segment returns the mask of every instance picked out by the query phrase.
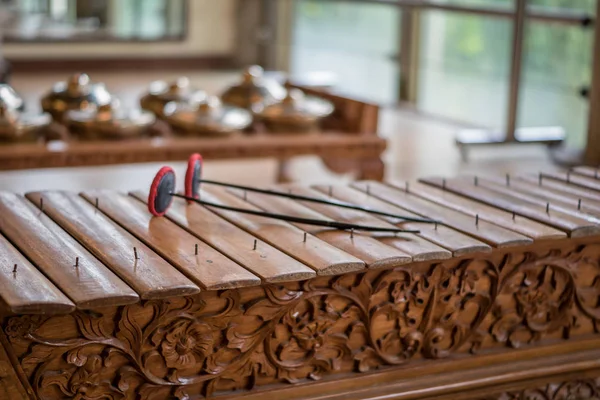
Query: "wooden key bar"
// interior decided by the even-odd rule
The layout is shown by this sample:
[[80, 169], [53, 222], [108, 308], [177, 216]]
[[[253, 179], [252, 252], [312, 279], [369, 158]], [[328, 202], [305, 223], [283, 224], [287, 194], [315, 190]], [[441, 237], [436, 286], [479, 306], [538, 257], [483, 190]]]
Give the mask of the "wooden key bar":
[[[557, 239], [564, 238], [568, 235], [564, 232], [544, 224], [519, 216], [514, 215], [510, 212], [504, 211], [464, 197], [427, 185], [417, 182], [410, 182], [410, 193], [437, 204], [450, 208], [468, 215], [474, 218], [478, 215], [480, 219], [502, 227], [519, 233], [535, 240]], [[388, 184], [402, 190], [407, 186], [404, 182], [389, 182]]]
[[542, 180], [547, 179], [553, 179], [564, 182], [579, 186], [597, 191], [600, 191], [600, 180], [584, 176], [569, 172], [550, 172], [541, 174], [543, 176]]
[[580, 198], [597, 202], [600, 202], [600, 192], [590, 189], [584, 188], [580, 186], [552, 179], [542, 179], [540, 186], [540, 182], [539, 175], [527, 174], [520, 174], [515, 177], [520, 181], [524, 181], [536, 187], [542, 187], [547, 190], [562, 194], [566, 193]]
[[[356, 233], [352, 235], [346, 232], [308, 225], [293, 224], [309, 234], [314, 236], [364, 261], [369, 269], [390, 268], [411, 262], [413, 258], [408, 254], [391, 247], [367, 235]], [[329, 218], [310, 209], [293, 200], [269, 195], [254, 193], [245, 195], [241, 190], [228, 190], [228, 192], [245, 199], [251, 204], [263, 210], [306, 218], [328, 220]]]
[[600, 227], [593, 222], [583, 218], [566, 214], [560, 211], [552, 210], [546, 210], [546, 207], [542, 207], [530, 202], [525, 201], [515, 197], [490, 190], [481, 186], [476, 186], [472, 182], [466, 182], [460, 179], [425, 178], [420, 181], [438, 187], [487, 204], [492, 206], [524, 216], [555, 227], [565, 231], [572, 237], [576, 237], [594, 235], [600, 233]]
[[600, 169], [596, 167], [596, 168], [588, 166], [579, 166], [572, 169], [572, 172], [576, 174], [584, 176], [593, 178], [597, 180], [600, 179]]
[[80, 308], [84, 309], [115, 305], [123, 305], [137, 302], [139, 298], [137, 294], [109, 269], [99, 261], [66, 232], [22, 196], [3, 192], [0, 195], [0, 230], [18, 249], [34, 265]]
[[73, 312], [76, 306], [37, 269], [5, 238], [0, 234], [0, 309], [7, 309], [10, 313], [43, 314], [59, 314]]
[[[442, 247], [437, 245], [414, 234], [382, 235], [376, 233], [372, 235], [381, 241], [393, 247], [395, 247], [412, 256], [414, 261], [421, 261], [439, 259], [445, 259], [451, 257], [452, 253]], [[300, 201], [300, 203], [326, 216], [335, 220], [341, 220], [359, 224], [378, 226], [384, 228], [390, 228], [394, 226], [385, 221], [367, 213], [360, 211], [342, 208], [331, 205]], [[327, 196], [315, 190], [309, 188], [296, 185], [288, 185], [296, 194], [325, 199]]]
[[35, 204], [40, 206], [40, 202], [43, 197], [43, 210], [58, 224], [80, 242], [93, 254], [120, 277], [144, 299], [156, 299], [198, 293], [200, 289], [187, 278], [140, 241], [100, 212], [92, 205], [75, 193], [47, 191], [30, 193], [26, 196]]
[[259, 285], [262, 280], [221, 253], [189, 233], [168, 219], [164, 218], [153, 218], [143, 203], [132, 197], [124, 194], [111, 191], [95, 190], [82, 193], [83, 197], [116, 222], [172, 264], [191, 280], [205, 290], [214, 290]]
[[510, 183], [510, 186], [506, 186], [505, 182], [501, 178], [493, 177], [487, 177], [483, 178], [479, 178], [482, 186], [503, 193], [508, 194], [523, 200], [543, 206], [550, 202], [552, 208], [563, 212], [567, 214], [584, 218], [593, 217], [598, 218], [600, 215], [600, 202], [584, 201], [578, 197], [563, 193], [558, 193], [548, 189], [517, 180]]
[[[408, 229], [415, 229], [420, 231], [418, 236], [424, 239], [440, 246], [452, 252], [453, 256], [458, 256], [470, 253], [481, 252], [490, 252], [492, 247], [476, 239], [447, 227], [441, 224], [419, 223], [402, 221], [393, 217], [377, 216], [373, 216], [384, 220], [392, 224]], [[413, 218], [422, 218], [421, 216], [399, 208], [376, 198], [367, 193], [342, 185], [335, 185], [332, 192], [334, 198], [342, 201], [367, 207], [377, 210]], [[330, 187], [317, 185], [313, 188], [323, 193], [328, 193]]]
[[[188, 204], [182, 199], [174, 198], [172, 206], [166, 216], [174, 222], [241, 265], [266, 282], [278, 282], [302, 280], [311, 278], [316, 276], [315, 271], [278, 250], [270, 245], [259, 240], [255, 237], [220, 217], [210, 210], [197, 204]], [[143, 201], [147, 201], [147, 194], [140, 192], [133, 192], [134, 196]]]
[[[318, 275], [336, 275], [364, 269], [366, 264], [359, 259], [313, 236], [305, 236], [304, 231], [288, 223], [273, 219], [230, 211], [217, 209], [215, 207], [214, 212], [231, 222], [315, 270]], [[227, 206], [248, 209], [259, 210], [255, 207], [249, 206], [246, 202], [220, 189], [214, 189], [202, 190], [201, 198], [210, 202]]]
[[477, 219], [451, 209], [430, 202], [406, 192], [377, 182], [368, 181], [353, 183], [351, 186], [366, 193], [368, 189], [370, 194], [374, 196], [399, 207], [420, 215], [436, 220], [452, 228], [475, 238], [496, 247], [505, 247], [528, 244], [532, 242], [532, 239], [512, 231], [507, 230], [498, 226], [482, 220], [477, 222]]

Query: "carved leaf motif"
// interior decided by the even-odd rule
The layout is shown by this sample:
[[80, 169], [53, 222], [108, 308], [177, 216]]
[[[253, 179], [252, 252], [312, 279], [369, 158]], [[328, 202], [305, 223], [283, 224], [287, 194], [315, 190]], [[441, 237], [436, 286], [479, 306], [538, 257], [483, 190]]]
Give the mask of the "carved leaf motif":
[[31, 352], [24, 357], [21, 362], [21, 365], [25, 372], [29, 374], [40, 364], [42, 364], [54, 358], [55, 353], [57, 353], [55, 348], [40, 344], [34, 344], [32, 348]]
[[81, 311], [74, 312], [74, 317], [78, 325], [79, 330], [84, 338], [91, 340], [101, 340], [107, 338], [110, 334], [105, 333], [103, 327], [103, 321], [101, 314], [93, 313], [89, 312], [85, 313]]
[[263, 340], [263, 331], [268, 328], [268, 326], [264, 326], [257, 330], [250, 333], [244, 333], [240, 331], [244, 328], [240, 325], [232, 325], [227, 331], [228, 348], [238, 349], [244, 353], [250, 349], [255, 347], [259, 343]]
[[142, 342], [142, 332], [140, 326], [133, 320], [134, 316], [132, 311], [134, 307], [127, 306], [122, 309], [121, 317], [118, 324], [118, 329], [116, 337], [124, 343], [129, 349], [134, 350], [140, 346]]
[[250, 316], [254, 316], [259, 318], [263, 321], [269, 321], [276, 317], [281, 311], [281, 307], [268, 299], [264, 299], [257, 302], [250, 307], [244, 315]]
[[54, 386], [58, 387], [64, 395], [69, 396], [74, 396], [73, 392], [69, 391], [68, 384], [72, 374], [68, 371], [52, 371], [45, 374], [42, 378], [40, 387], [44, 388], [45, 387]]
[[76, 348], [67, 352], [67, 362], [74, 365], [78, 367], [81, 367], [85, 365], [88, 360], [88, 358], [84, 351], [86, 349], [82, 347], [83, 348]]

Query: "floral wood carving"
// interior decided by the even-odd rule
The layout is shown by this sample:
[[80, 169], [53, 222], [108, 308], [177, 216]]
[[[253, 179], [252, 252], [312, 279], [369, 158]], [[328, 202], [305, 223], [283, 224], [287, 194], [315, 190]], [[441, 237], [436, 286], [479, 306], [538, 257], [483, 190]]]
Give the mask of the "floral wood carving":
[[600, 378], [596, 379], [591, 379], [571, 381], [558, 384], [550, 384], [544, 387], [513, 392], [507, 392], [494, 396], [487, 397], [481, 400], [600, 400]]
[[350, 371], [364, 372], [381, 367], [405, 364], [416, 358], [435, 359], [497, 347], [516, 347], [597, 332], [597, 323], [600, 319], [600, 245], [572, 246], [566, 249], [519, 253], [500, 252], [477, 257], [331, 277], [321, 277], [305, 282], [203, 293], [194, 297], [145, 302], [130, 306], [52, 317], [16, 316], [5, 321], [4, 330], [18, 356], [23, 369], [40, 399], [120, 400], [125, 399], [194, 399], [220, 392], [279, 382], [295, 382], [307, 379], [317, 380], [326, 375]]

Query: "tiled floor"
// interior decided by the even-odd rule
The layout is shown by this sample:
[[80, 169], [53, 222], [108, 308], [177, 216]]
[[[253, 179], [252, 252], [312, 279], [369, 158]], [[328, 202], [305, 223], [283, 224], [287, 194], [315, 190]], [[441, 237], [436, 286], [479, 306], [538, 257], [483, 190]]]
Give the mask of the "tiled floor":
[[[384, 157], [386, 164], [386, 178], [391, 179], [412, 179], [428, 175], [443, 175], [450, 176], [462, 173], [474, 173], [481, 174], [523, 171], [535, 172], [553, 167], [544, 148], [539, 146], [478, 148], [471, 151], [469, 163], [462, 163], [459, 152], [454, 143], [454, 136], [461, 126], [423, 116], [408, 110], [386, 109], [381, 112], [380, 134], [388, 139], [389, 145]], [[0, 189], [18, 192], [46, 189], [80, 190], [92, 188], [108, 188], [126, 190], [147, 188], [154, 174], [162, 164], [140, 164], [121, 166], [4, 172], [0, 172]], [[207, 178], [247, 184], [266, 185], [274, 182], [277, 165], [275, 160], [217, 161], [207, 162], [205, 172]], [[171, 79], [182, 73], [140, 72], [142, 73], [92, 74], [92, 79], [105, 82], [110, 90], [122, 99], [123, 106], [133, 106], [149, 81], [156, 79]], [[39, 98], [55, 81], [65, 79], [64, 75], [17, 75], [13, 77], [12, 85], [26, 98], [29, 109], [39, 109]], [[293, 160], [291, 172], [294, 179], [307, 182], [328, 182], [352, 179], [352, 176], [340, 176], [331, 173], [324, 168], [319, 159], [304, 157]], [[227, 85], [236, 80], [236, 73], [198, 73], [191, 72], [182, 74], [189, 76], [194, 85], [215, 94]], [[170, 163], [183, 177], [184, 163]]]

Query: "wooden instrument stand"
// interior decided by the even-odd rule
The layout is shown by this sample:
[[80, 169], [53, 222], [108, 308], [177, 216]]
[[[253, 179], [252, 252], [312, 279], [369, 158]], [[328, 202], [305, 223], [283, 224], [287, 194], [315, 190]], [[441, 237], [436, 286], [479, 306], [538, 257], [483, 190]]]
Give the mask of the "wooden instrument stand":
[[13, 400], [102, 399], [332, 399], [600, 399], [600, 224], [600, 182], [585, 167], [570, 174], [546, 174], [541, 185], [529, 175], [493, 178], [426, 179], [407, 188], [403, 183], [360, 182], [332, 187], [284, 185], [295, 193], [328, 196], [387, 211], [400, 211], [437, 219], [441, 225], [405, 223], [340, 208], [236, 191], [205, 189], [200, 197], [213, 202], [305, 216], [315, 215], [347, 221], [418, 228], [420, 234], [390, 236], [314, 228], [208, 208], [176, 199], [166, 217], [153, 219], [146, 210], [145, 193], [121, 194], [108, 191], [28, 193], [26, 197], [0, 192], [0, 327], [0, 398]]
[[223, 138], [162, 138], [121, 141], [81, 142], [76, 141], [45, 144], [28, 144], [0, 145], [0, 170], [110, 165], [114, 164], [179, 161], [186, 160], [191, 152], [201, 152], [206, 160], [224, 159], [241, 159], [271, 157], [280, 160], [279, 182], [287, 180], [287, 160], [293, 156], [314, 155], [321, 157], [327, 166], [336, 172], [355, 172], [358, 179], [383, 180], [384, 167], [381, 156], [386, 147], [386, 141], [377, 135], [379, 106], [319, 90], [295, 86], [309, 93], [318, 94], [334, 103], [336, 110], [323, 124], [324, 132], [311, 134], [289, 134], [281, 133], [241, 134]]

